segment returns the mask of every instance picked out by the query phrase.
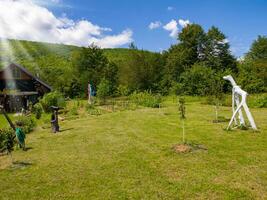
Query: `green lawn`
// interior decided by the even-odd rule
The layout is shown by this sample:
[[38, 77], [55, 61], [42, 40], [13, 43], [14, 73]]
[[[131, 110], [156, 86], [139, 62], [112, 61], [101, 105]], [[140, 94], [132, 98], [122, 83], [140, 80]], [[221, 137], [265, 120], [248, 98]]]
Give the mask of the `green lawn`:
[[[267, 199], [267, 109], [251, 109], [260, 130], [259, 134], [251, 131], [240, 131], [236, 130], [228, 132], [223, 130], [227, 123], [212, 124], [214, 117], [214, 110], [212, 106], [204, 105], [194, 101], [187, 102], [186, 138], [189, 141], [205, 145], [209, 149], [205, 151], [196, 151], [185, 154], [173, 153], [172, 146], [177, 143], [181, 142], [181, 129], [177, 112], [178, 108], [170, 100], [160, 109], [141, 109], [103, 114], [99, 116], [89, 116], [78, 119], [61, 122], [62, 132], [55, 135], [51, 133], [49, 129], [38, 128], [32, 133], [27, 136], [27, 146], [33, 148], [25, 152], [18, 150], [13, 153], [14, 160], [21, 162], [27, 162], [32, 164], [24, 167], [6, 167], [10, 162], [10, 158], [6, 156], [0, 156], [0, 199], [129, 199]], [[231, 116], [231, 107], [222, 107], [220, 114], [228, 118]]]

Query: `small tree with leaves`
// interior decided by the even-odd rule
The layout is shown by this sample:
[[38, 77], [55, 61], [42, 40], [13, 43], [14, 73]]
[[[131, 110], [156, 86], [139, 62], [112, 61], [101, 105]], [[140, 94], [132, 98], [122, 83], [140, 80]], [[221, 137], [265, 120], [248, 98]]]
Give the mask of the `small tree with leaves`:
[[12, 152], [14, 150], [15, 142], [15, 137], [16, 137], [13, 132], [12, 129], [6, 129], [2, 130], [4, 135], [3, 148], [1, 151], [6, 151], [9, 156], [10, 154], [11, 160], [12, 164], [13, 163]]
[[185, 104], [185, 100], [182, 96], [180, 99], [179, 97], [179, 110], [180, 118], [182, 122], [182, 129], [183, 133], [182, 137], [183, 139], [183, 143], [185, 143], [185, 120], [186, 118], [185, 113], [186, 109]]
[[212, 80], [211, 79], [210, 88], [210, 92], [209, 94], [211, 95], [208, 99], [209, 102], [207, 103], [214, 105], [215, 111], [215, 118], [214, 122], [219, 122], [219, 108], [223, 103], [225, 97], [224, 95], [223, 88], [224, 84], [224, 80], [221, 78], [225, 75], [223, 74], [231, 74], [231, 73], [228, 69], [227, 71], [223, 73], [221, 72], [214, 73], [214, 76]]
[[111, 91], [110, 82], [108, 80], [104, 79], [102, 79], [100, 83], [97, 87], [97, 96], [100, 100], [101, 105], [103, 102], [105, 105], [106, 101], [106, 98], [111, 95]]

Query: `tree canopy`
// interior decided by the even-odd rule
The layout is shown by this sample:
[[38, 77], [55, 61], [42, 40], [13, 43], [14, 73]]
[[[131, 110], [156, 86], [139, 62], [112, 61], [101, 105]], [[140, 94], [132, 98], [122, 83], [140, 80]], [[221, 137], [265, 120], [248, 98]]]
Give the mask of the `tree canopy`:
[[[266, 36], [259, 36], [253, 43], [249, 51], [242, 61], [238, 61], [232, 54], [230, 50], [230, 45], [225, 34], [219, 28], [212, 26], [206, 32], [199, 24], [189, 24], [180, 31], [177, 36], [177, 43], [172, 45], [169, 49], [161, 53], [140, 50], [134, 43], [131, 43], [128, 49], [101, 49], [93, 45], [86, 47], [79, 47], [64, 45], [12, 40], [8, 40], [5, 46], [0, 46], [0, 57], [2, 66], [9, 62], [16, 62], [24, 66], [34, 74], [49, 84], [56, 90], [71, 98], [76, 97], [85, 97], [87, 94], [87, 88], [89, 81], [93, 86], [94, 90], [101, 88], [108, 88], [108, 95], [129, 94], [135, 91], [150, 91], [155, 93], [168, 94], [213, 95], [208, 93], [208, 91], [227, 91], [228, 87], [221, 77], [225, 74], [232, 74], [237, 80], [240, 85], [249, 92], [265, 92], [267, 87], [267, 40]], [[214, 88], [214, 83], [221, 83]], [[109, 87], [106, 87], [108, 82]]]

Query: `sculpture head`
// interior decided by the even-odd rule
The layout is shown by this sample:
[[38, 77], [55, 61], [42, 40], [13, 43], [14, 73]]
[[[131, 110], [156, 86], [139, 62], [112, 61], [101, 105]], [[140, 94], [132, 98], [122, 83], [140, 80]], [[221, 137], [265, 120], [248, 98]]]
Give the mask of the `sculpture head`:
[[231, 75], [226, 75], [228, 76], [224, 76], [223, 79], [226, 80], [230, 81], [232, 85], [232, 86], [236, 86], [237, 85], [235, 81]]
[[224, 81], [225, 80], [229, 80], [229, 82], [231, 78], [232, 79], [234, 78], [230, 75], [226, 75], [228, 76], [223, 76]]

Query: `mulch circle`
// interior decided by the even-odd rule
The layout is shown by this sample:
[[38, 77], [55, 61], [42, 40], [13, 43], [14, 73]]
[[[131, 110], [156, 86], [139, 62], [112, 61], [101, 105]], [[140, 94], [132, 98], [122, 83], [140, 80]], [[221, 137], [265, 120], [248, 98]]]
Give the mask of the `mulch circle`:
[[192, 151], [192, 147], [190, 145], [184, 144], [175, 144], [173, 148], [176, 153], [187, 153]]
[[188, 153], [194, 151], [200, 150], [204, 150], [204, 151], [208, 150], [204, 145], [198, 144], [177, 144], [173, 146], [173, 148], [174, 152], [179, 153]]

